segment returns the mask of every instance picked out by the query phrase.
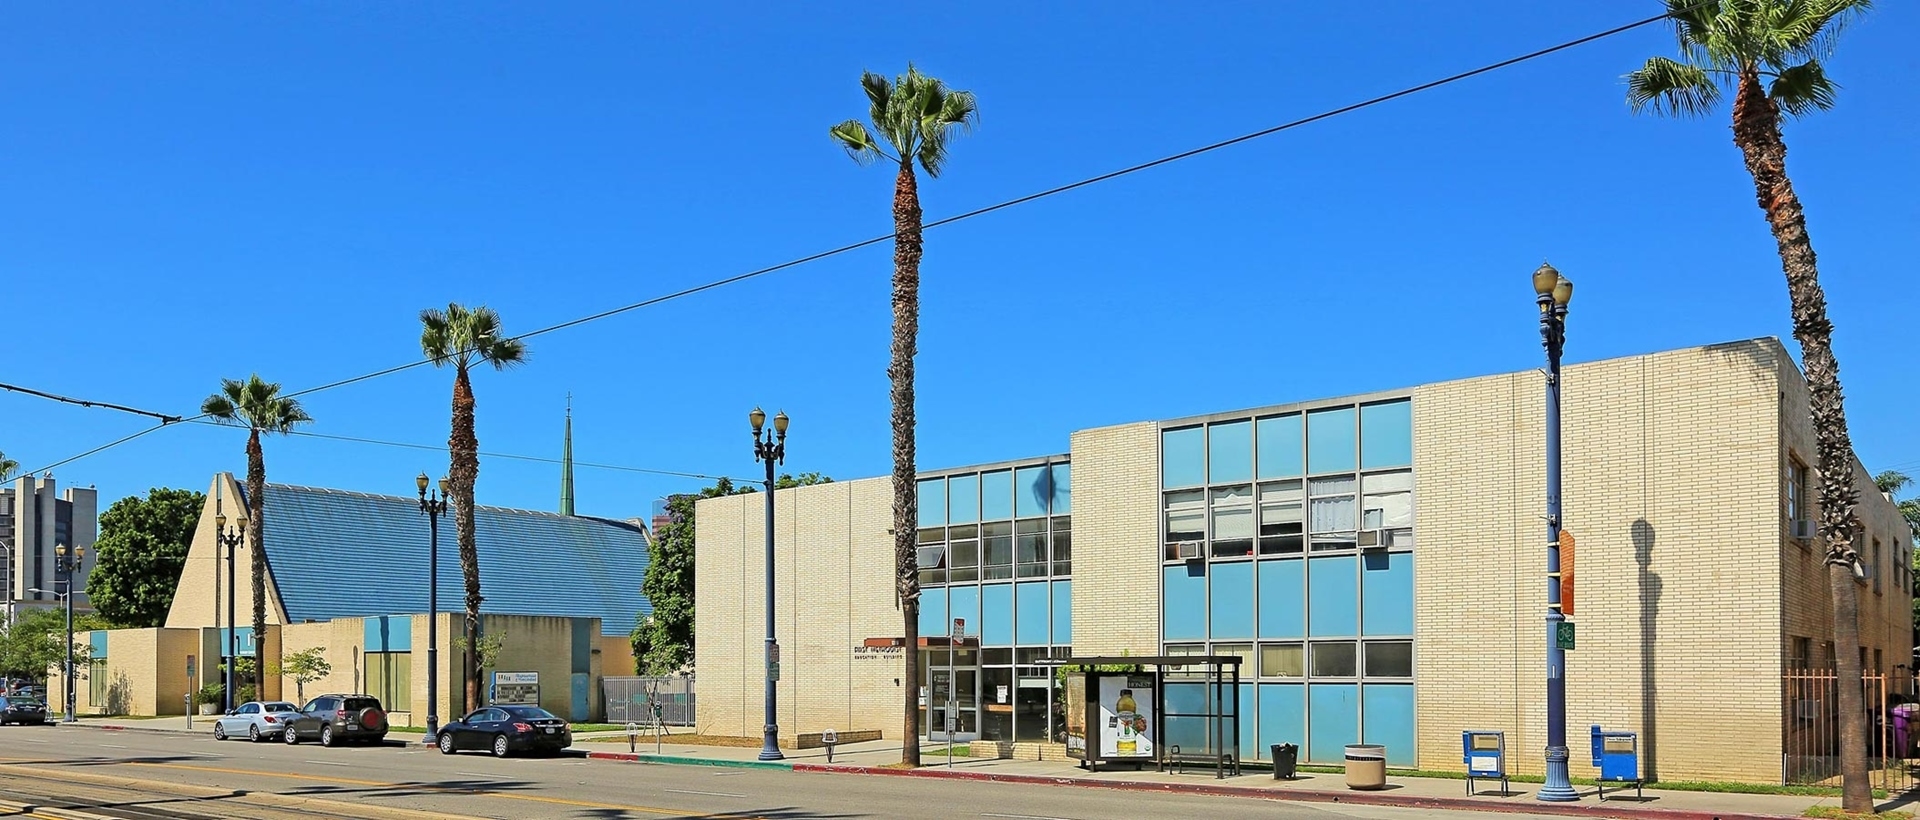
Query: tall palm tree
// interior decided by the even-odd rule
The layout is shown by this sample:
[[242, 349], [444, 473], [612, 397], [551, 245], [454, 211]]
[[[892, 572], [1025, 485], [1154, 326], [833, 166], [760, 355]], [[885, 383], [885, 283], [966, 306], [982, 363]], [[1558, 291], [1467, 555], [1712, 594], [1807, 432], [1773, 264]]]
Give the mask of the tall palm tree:
[[[1787, 282], [1794, 336], [1800, 346], [1807, 380], [1820, 476], [1820, 524], [1833, 611], [1836, 672], [1842, 681], [1860, 680], [1862, 663], [1852, 648], [1859, 644], [1854, 513], [1857, 493], [1853, 479], [1854, 462], [1823, 291], [1802, 207], [1786, 171], [1782, 119], [1831, 108], [1837, 88], [1821, 66], [1843, 25], [1870, 6], [1870, 0], [1664, 0], [1677, 31], [1680, 60], [1654, 56], [1627, 77], [1629, 102], [1634, 110], [1682, 116], [1707, 114], [1727, 90], [1732, 92], [1733, 139], [1753, 180], [1758, 203], [1772, 230]], [[1838, 685], [1844, 809], [1871, 812], [1871, 793], [1867, 782], [1865, 709], [1861, 686]]]
[[201, 411], [219, 422], [247, 426], [249, 434], [246, 446], [248, 515], [246, 539], [251, 546], [250, 574], [252, 589], [252, 627], [257, 654], [253, 681], [257, 692], [259, 672], [265, 659], [260, 653], [265, 634], [265, 600], [264, 487], [266, 474], [261, 439], [262, 433], [289, 434], [296, 425], [312, 422], [311, 418], [294, 398], [280, 395], [281, 384], [264, 382], [256, 373], [244, 381], [223, 378], [221, 389], [203, 401]]
[[479, 469], [474, 421], [476, 404], [468, 373], [475, 364], [487, 363], [499, 371], [524, 362], [528, 353], [522, 342], [502, 335], [500, 316], [485, 305], [471, 309], [452, 302], [445, 311], [426, 309], [419, 314], [422, 323], [421, 350], [438, 366], [453, 366], [456, 373], [453, 391], [448, 482], [453, 501], [459, 554], [465, 588], [466, 618], [462, 657], [465, 686], [463, 710], [477, 706], [480, 699], [479, 611], [482, 599], [474, 524], [474, 489]]
[[903, 763], [919, 765], [918, 708], [919, 677], [918, 648], [919, 591], [916, 555], [917, 502], [915, 456], [914, 363], [917, 348], [919, 268], [922, 255], [922, 212], [918, 197], [915, 161], [929, 176], [937, 178], [945, 162], [949, 142], [957, 132], [969, 130], [978, 118], [972, 92], [948, 89], [941, 80], [921, 74], [912, 64], [893, 83], [877, 73], [863, 72], [861, 82], [870, 104], [871, 129], [854, 118], [832, 127], [829, 134], [855, 161], [865, 164], [884, 158], [897, 166], [893, 205], [895, 247], [892, 302], [893, 326], [889, 375], [891, 381], [893, 470], [892, 475], [896, 584], [904, 622], [905, 646]]

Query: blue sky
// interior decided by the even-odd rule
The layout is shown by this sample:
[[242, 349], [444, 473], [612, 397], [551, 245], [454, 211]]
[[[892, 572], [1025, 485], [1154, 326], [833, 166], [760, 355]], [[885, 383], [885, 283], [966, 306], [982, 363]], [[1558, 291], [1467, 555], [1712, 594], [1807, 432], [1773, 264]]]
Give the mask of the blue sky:
[[[185, 414], [225, 378], [256, 372], [298, 390], [417, 359], [418, 310], [450, 301], [491, 304], [522, 332], [890, 231], [890, 172], [853, 165], [826, 137], [829, 125], [865, 113], [859, 71], [900, 72], [908, 61], [980, 96], [981, 127], [954, 147], [945, 176], [921, 186], [929, 219], [945, 216], [1300, 117], [1658, 13], [1658, 3], [1550, 4], [1482, 0], [1455, 4], [1007, 2], [915, 7], [911, 16], [815, 4], [12, 4], [0, 37], [0, 263], [8, 337], [0, 382]], [[920, 465], [930, 468], [1062, 452], [1073, 429], [1353, 393], [1539, 366], [1529, 272], [1546, 257], [1577, 282], [1567, 354], [1577, 362], [1790, 331], [1780, 266], [1722, 114], [1693, 122], [1629, 116], [1619, 75], [1672, 46], [1667, 29], [1649, 27], [1474, 80], [928, 233], [919, 371]], [[585, 462], [711, 474], [754, 475], [744, 415], [755, 403], [793, 415], [787, 469], [855, 478], [887, 471], [888, 246], [879, 246], [534, 339], [526, 368], [476, 377], [483, 451], [558, 457], [565, 395], [574, 394], [576, 458]], [[1913, 4], [1886, 3], [1847, 33], [1829, 71], [1845, 86], [1837, 111], [1789, 125], [1790, 169], [1806, 203], [1829, 297], [1856, 448], [1870, 468], [1920, 469], [1907, 341], [1910, 263], [1920, 252]], [[241, 432], [194, 425], [161, 431], [55, 471], [64, 483], [97, 484], [105, 502], [155, 486], [205, 487], [214, 470], [244, 471]], [[431, 444], [446, 441], [451, 373], [420, 368], [307, 397], [319, 433]], [[299, 437], [267, 444], [271, 480], [405, 495], [418, 471], [444, 472], [444, 454]], [[147, 420], [0, 392], [0, 449], [31, 470], [141, 429]], [[580, 512], [625, 517], [701, 482], [583, 466], [577, 476]], [[482, 503], [552, 509], [557, 466], [486, 459], [477, 493]]]

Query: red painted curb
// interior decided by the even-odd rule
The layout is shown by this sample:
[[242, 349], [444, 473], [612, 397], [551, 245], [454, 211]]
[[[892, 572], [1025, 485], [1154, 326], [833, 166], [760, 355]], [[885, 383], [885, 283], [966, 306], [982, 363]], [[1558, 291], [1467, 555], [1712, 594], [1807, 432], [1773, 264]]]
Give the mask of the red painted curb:
[[899, 769], [796, 763], [792, 769], [797, 772], [882, 775], [943, 778], [979, 781], [1179, 793], [1327, 803], [1584, 817], [1639, 818], [1646, 820], [1781, 820], [1798, 816], [1632, 807], [1613, 805], [1575, 805], [1529, 801], [1522, 803], [1495, 802], [1458, 797], [1400, 796], [1388, 791], [1378, 792], [1356, 791], [1342, 792], [1269, 789], [1198, 784], [1095, 780], [1075, 777], [1058, 777], [933, 769]]
[[636, 761], [640, 759], [639, 754], [610, 752], [589, 751], [585, 754], [588, 759], [625, 761]]

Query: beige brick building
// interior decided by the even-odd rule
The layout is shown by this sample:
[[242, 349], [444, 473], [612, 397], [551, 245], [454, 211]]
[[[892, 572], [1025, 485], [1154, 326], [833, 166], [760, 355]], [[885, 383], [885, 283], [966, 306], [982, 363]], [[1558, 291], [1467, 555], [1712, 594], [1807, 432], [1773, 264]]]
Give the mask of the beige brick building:
[[[1504, 730], [1512, 772], [1541, 774], [1545, 715], [1544, 384], [1534, 370], [1374, 394], [1074, 432], [1068, 454], [921, 474], [922, 665], [931, 682], [922, 726], [942, 738], [951, 694], [959, 739], [1057, 741], [1048, 657], [1224, 653], [1244, 656], [1240, 755], [1265, 759], [1268, 743], [1296, 742], [1306, 760], [1335, 762], [1344, 743], [1386, 743], [1393, 765], [1459, 771], [1462, 730]], [[1575, 538], [1577, 649], [1568, 652], [1568, 732], [1575, 776], [1588, 776], [1587, 726], [1637, 732], [1648, 778], [1777, 782], [1807, 733], [1804, 702], [1788, 706], [1781, 679], [1790, 668], [1831, 666], [1830, 609], [1820, 547], [1801, 534], [1819, 483], [1802, 377], [1777, 339], [1759, 339], [1567, 366], [1563, 379], [1564, 522]], [[776, 635], [783, 649], [779, 698], [781, 738], [822, 729], [900, 731], [906, 649], [891, 585], [889, 481], [876, 478], [779, 491], [776, 498]], [[762, 729], [764, 497], [751, 495], [698, 502], [697, 638], [701, 731], [752, 737]], [[1861, 653], [1871, 674], [1903, 675], [1911, 661], [1911, 534], [1861, 466], [1850, 479], [1861, 488]], [[965, 618], [972, 643], [950, 655], [944, 639], [951, 618]]]

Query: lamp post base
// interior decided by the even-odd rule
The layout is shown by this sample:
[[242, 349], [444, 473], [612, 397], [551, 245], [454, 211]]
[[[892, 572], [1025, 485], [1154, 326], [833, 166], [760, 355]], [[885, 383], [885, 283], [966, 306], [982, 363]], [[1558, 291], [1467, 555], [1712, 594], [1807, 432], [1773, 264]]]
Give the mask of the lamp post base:
[[1546, 749], [1546, 767], [1545, 782], [1535, 795], [1537, 800], [1547, 802], [1570, 802], [1579, 800], [1579, 795], [1571, 784], [1569, 768], [1569, 752], [1566, 746], [1553, 746]]
[[784, 756], [777, 746], [777, 727], [770, 725], [765, 728], [763, 748], [758, 755], [758, 760], [765, 761], [784, 760]]
[[427, 717], [423, 743], [429, 745], [433, 745], [437, 744], [439, 729], [439, 722], [436, 715]]

